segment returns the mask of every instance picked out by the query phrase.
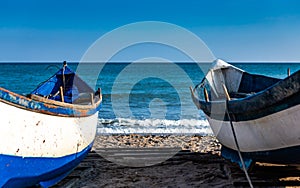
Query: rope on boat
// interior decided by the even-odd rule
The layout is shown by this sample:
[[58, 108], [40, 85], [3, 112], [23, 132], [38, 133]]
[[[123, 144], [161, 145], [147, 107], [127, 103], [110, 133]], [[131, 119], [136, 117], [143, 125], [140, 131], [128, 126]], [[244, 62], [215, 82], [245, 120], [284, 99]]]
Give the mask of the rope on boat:
[[232, 120], [229, 113], [228, 108], [228, 101], [229, 101], [227, 98], [226, 102], [226, 106], [225, 110], [230, 122], [231, 128], [233, 134], [236, 147], [237, 148], [239, 157], [242, 163], [242, 166], [248, 182], [250, 187], [253, 188], [253, 186], [250, 178], [246, 168], [245, 165], [245, 163], [241, 154], [240, 148], [238, 143], [236, 135], [232, 121]]
[[242, 164], [243, 169], [249, 184], [251, 188], [253, 188], [253, 186], [251, 180], [249, 176], [246, 168], [245, 165], [243, 158], [241, 154], [240, 148], [238, 143], [236, 135], [232, 121], [232, 117], [231, 119], [228, 109], [228, 103], [231, 99], [227, 89], [224, 83], [222, 85], [226, 98], [226, 103], [225, 110], [227, 115], [230, 122], [231, 128], [233, 134], [236, 147], [238, 151], [238, 154]]

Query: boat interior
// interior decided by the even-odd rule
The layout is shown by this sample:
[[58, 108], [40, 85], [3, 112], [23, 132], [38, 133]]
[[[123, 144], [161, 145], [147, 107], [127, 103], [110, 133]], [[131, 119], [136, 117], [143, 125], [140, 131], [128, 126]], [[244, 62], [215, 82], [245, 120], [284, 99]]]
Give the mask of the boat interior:
[[208, 101], [212, 101], [223, 100], [227, 98], [234, 99], [247, 97], [264, 90], [281, 80], [281, 79], [269, 77], [261, 75], [253, 74], [248, 73], [241, 70], [232, 66], [228, 66], [216, 69], [211, 69], [201, 83], [196, 87], [199, 99], [202, 99]]

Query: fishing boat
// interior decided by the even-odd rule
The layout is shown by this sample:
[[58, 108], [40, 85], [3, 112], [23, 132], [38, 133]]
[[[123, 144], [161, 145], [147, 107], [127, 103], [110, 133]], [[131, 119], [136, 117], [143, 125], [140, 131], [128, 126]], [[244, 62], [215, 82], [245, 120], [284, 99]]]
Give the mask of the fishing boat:
[[219, 59], [214, 62], [212, 67], [208, 72], [202, 82], [194, 88], [190, 88], [193, 101], [197, 107], [205, 113], [213, 132], [222, 145], [221, 153], [223, 157], [237, 163], [242, 167], [244, 162], [244, 166], [247, 170], [256, 162], [263, 162], [285, 164], [300, 164], [300, 128], [299, 124], [300, 112], [300, 70], [299, 70], [283, 79], [248, 73]]
[[95, 136], [99, 109], [100, 109], [102, 100], [101, 91], [96, 92], [68, 67], [66, 62], [63, 67], [51, 77], [47, 80], [39, 85], [36, 89], [26, 96], [18, 94], [0, 87], [0, 120], [1, 124], [0, 131], [0, 187], [48, 187], [57, 183], [72, 171], [88, 153], [92, 147]]

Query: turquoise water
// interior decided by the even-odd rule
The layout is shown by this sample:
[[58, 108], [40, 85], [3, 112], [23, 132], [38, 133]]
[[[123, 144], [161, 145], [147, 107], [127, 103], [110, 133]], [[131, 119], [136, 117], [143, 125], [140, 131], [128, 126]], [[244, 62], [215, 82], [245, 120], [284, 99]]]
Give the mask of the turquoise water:
[[[197, 110], [191, 100], [189, 86], [198, 84], [204, 76], [203, 71], [204, 73], [211, 64], [201, 64], [200, 66], [194, 63], [180, 63], [176, 64], [148, 63], [133, 64], [125, 63], [91, 64], [75, 64], [68, 64], [72, 69], [77, 71], [83, 79], [94, 88], [102, 87], [103, 97], [103, 106], [99, 113], [98, 134], [140, 133], [145, 134], [197, 134], [204, 135], [212, 133], [203, 113]], [[60, 63], [0, 63], [0, 87], [2, 87], [24, 95], [30, 93], [39, 84], [47, 79], [57, 71], [61, 65]], [[300, 63], [234, 63], [234, 65], [251, 73], [262, 74], [279, 78], [283, 78], [287, 76], [287, 69], [290, 68], [292, 73], [300, 69]]]

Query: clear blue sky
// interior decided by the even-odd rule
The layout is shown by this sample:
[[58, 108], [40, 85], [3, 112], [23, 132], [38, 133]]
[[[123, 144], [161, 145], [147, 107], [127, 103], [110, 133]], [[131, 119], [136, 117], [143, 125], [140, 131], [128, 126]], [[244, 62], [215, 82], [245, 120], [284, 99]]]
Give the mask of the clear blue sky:
[[188, 0], [181, 1], [171, 0], [129, 0], [123, 1], [109, 0], [105, 1], [97, 0], [93, 1], [87, 0], [82, 1], [60, 0], [45, 1], [37, 0], [31, 1], [13, 0], [9, 1], [1, 1], [0, 6], [0, 61], [60, 61], [65, 60], [78, 61], [90, 45], [103, 34], [123, 25], [139, 21], [161, 21], [176, 24], [193, 32], [203, 40], [217, 57], [230, 61], [300, 61], [300, 1], [296, 0], [243, 0], [209, 0], [205, 1], [197, 0], [192, 1]]

